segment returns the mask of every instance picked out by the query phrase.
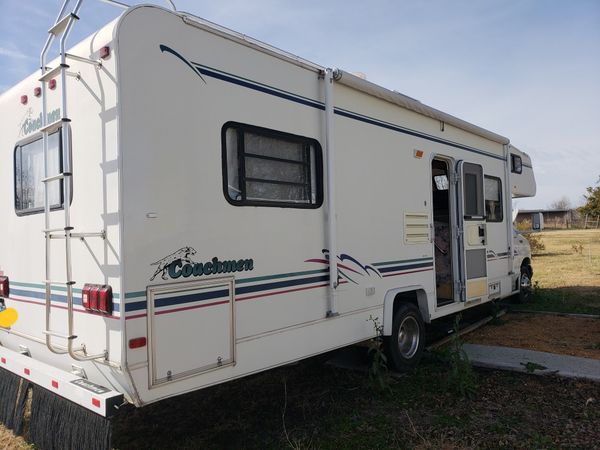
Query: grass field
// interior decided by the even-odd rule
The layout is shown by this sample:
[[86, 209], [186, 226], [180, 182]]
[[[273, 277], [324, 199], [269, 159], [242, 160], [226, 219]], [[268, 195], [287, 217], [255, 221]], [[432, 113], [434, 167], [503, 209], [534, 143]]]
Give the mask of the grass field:
[[525, 309], [548, 311], [596, 314], [600, 314], [600, 230], [558, 230], [536, 233], [545, 245], [545, 249], [533, 256], [534, 281], [535, 291], [533, 302], [522, 306]]

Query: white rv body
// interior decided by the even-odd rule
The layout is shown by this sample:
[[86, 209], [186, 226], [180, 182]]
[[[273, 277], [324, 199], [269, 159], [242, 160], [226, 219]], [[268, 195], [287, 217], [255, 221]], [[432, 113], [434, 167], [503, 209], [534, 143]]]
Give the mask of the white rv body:
[[[333, 72], [331, 120], [326, 120], [324, 68], [196, 18], [152, 6], [130, 8], [122, 16], [70, 50], [71, 54], [98, 61], [100, 49], [109, 46], [110, 54], [99, 66], [72, 60], [68, 85], [73, 190], [70, 219], [75, 232], [105, 232], [105, 237], [72, 239], [75, 345], [84, 346], [87, 354], [106, 354], [106, 358], [83, 361], [50, 352], [45, 341], [44, 213], [18, 215], [15, 209], [15, 150], [41, 137], [35, 120], [41, 115], [40, 101], [33, 94], [40, 75], [34, 74], [0, 96], [1, 138], [0, 195], [2, 207], [0, 269], [10, 280], [10, 294], [4, 303], [18, 312], [19, 319], [9, 328], [0, 328], [3, 356], [22, 361], [24, 348], [33, 360], [121, 393], [137, 406], [251, 374], [370, 338], [377, 334], [369, 317], [379, 317], [386, 335], [391, 334], [395, 301], [414, 300], [425, 323], [519, 291], [520, 266], [530, 260], [525, 247], [513, 245], [511, 197], [536, 193], [530, 157], [510, 146], [508, 140], [344, 72]], [[237, 126], [260, 134], [265, 130], [301, 139], [312, 146], [312, 201], [308, 207], [238, 205], [229, 197], [227, 155]], [[452, 281], [445, 287], [452, 301], [438, 301], [432, 166], [447, 167], [451, 269]], [[465, 221], [460, 162], [483, 168], [483, 174], [498, 181], [493, 188], [500, 199], [492, 222], [476, 215]], [[80, 305], [83, 283], [110, 284], [114, 295], [114, 311], [109, 316], [88, 312]], [[52, 289], [51, 330], [67, 330], [65, 289], [57, 285]], [[52, 280], [66, 279], [63, 240], [52, 241]], [[338, 255], [339, 285], [331, 292], [328, 254]], [[48, 112], [60, 116], [60, 84], [48, 93]], [[51, 229], [63, 226], [63, 210], [51, 211]], [[522, 173], [511, 173], [511, 153], [523, 159]], [[463, 257], [470, 249], [484, 258], [479, 265]], [[336, 176], [332, 191], [327, 191], [327, 171]], [[64, 349], [65, 341], [53, 336], [53, 344]], [[336, 150], [330, 167], [327, 163], [333, 144]], [[27, 105], [19, 103], [22, 95], [28, 95]], [[479, 273], [468, 279], [465, 270]], [[331, 133], [327, 149], [327, 128]]]

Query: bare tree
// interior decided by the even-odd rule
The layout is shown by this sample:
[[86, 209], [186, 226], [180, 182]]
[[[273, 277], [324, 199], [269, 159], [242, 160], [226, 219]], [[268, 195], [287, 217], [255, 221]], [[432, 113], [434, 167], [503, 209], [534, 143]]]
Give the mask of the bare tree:
[[564, 196], [559, 199], [554, 201], [549, 205], [549, 209], [562, 210], [569, 210], [573, 207], [571, 202], [569, 198], [565, 196]]

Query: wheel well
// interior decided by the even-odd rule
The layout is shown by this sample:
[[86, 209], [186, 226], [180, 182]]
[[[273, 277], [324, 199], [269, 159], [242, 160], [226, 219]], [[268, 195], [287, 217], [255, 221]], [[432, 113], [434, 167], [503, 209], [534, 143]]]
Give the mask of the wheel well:
[[529, 265], [531, 265], [531, 262], [529, 258], [527, 257], [525, 258], [524, 258], [521, 264], [521, 267]]
[[394, 289], [387, 292], [384, 298], [383, 318], [384, 332], [384, 336], [390, 336], [392, 329], [393, 319], [400, 306], [407, 303], [413, 304], [419, 310], [421, 317], [425, 323], [430, 323], [430, 318], [428, 300], [427, 294], [422, 286], [417, 285]]
[[395, 317], [396, 312], [402, 303], [410, 303], [414, 304], [418, 309], [419, 307], [417, 295], [415, 291], [411, 291], [407, 292], [398, 293], [394, 298], [393, 313]]

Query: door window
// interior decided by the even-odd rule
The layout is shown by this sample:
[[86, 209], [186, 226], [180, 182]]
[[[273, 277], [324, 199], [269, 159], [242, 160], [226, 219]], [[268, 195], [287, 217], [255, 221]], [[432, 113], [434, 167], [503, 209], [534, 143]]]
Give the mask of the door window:
[[469, 163], [463, 163], [464, 189], [464, 218], [467, 220], [482, 220], [484, 216], [483, 175], [483, 170], [480, 165]]

